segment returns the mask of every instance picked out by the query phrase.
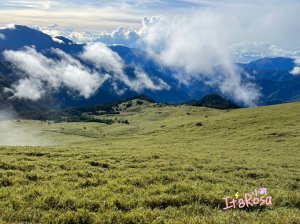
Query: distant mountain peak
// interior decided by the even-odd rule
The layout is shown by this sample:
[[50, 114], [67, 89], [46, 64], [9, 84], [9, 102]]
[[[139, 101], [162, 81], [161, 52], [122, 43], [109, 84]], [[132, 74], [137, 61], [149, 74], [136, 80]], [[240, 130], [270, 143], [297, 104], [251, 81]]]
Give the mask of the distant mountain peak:
[[23, 48], [26, 46], [30, 46], [34, 45], [38, 50], [47, 48], [52, 47], [52, 45], [58, 44], [53, 41], [52, 37], [37, 30], [21, 25], [14, 25], [14, 29], [8, 28], [4, 29], [0, 29], [0, 34], [4, 35], [5, 39], [1, 41], [2, 43], [0, 46], [0, 51], [7, 50], [18, 50]]
[[250, 67], [254, 67], [258, 70], [285, 70], [291, 70], [295, 66], [294, 61], [295, 60], [291, 58], [281, 57], [267, 57], [265, 58], [259, 59], [251, 62], [246, 65], [246, 66]]

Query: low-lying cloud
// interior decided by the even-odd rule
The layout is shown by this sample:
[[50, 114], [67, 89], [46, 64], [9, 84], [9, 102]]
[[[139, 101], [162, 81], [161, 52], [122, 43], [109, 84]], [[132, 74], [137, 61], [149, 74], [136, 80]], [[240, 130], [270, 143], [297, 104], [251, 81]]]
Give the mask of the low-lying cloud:
[[[123, 94], [127, 89], [132, 90], [137, 92], [141, 92], [146, 89], [156, 91], [171, 88], [163, 80], [149, 77], [146, 73], [136, 66], [134, 72], [134, 77], [129, 78], [124, 71], [125, 65], [122, 59], [114, 51], [102, 44], [98, 43], [85, 46], [83, 51], [79, 56], [84, 62], [90, 65], [89, 67], [70, 55], [58, 49], [51, 49], [51, 52], [54, 56], [50, 58], [38, 52], [33, 47], [27, 47], [20, 51], [6, 50], [3, 54], [5, 60], [11, 63], [19, 74], [21, 78], [9, 88], [5, 88], [5, 92], [11, 93], [13, 98], [27, 99], [35, 101], [40, 99], [48, 92], [53, 92], [58, 91], [62, 88], [67, 88], [69, 93], [79, 95], [87, 99], [94, 95], [103, 84], [107, 81], [111, 81], [112, 88], [119, 94]], [[119, 83], [126, 86], [127, 87], [120, 87]]]
[[0, 121], [13, 119], [17, 116], [16, 115], [15, 111], [9, 108], [0, 108]]
[[33, 130], [26, 130], [22, 128], [22, 125], [20, 125], [20, 122], [16, 122], [17, 116], [16, 112], [10, 108], [8, 107], [5, 108], [1, 107], [0, 110], [0, 145], [11, 146], [35, 145], [40, 145], [40, 143], [39, 139], [41, 135], [40, 134], [34, 135], [35, 134], [29, 132]]
[[290, 71], [290, 74], [295, 75], [300, 75], [300, 58], [298, 58], [294, 60], [294, 63], [297, 65], [292, 69], [294, 70]]
[[56, 91], [62, 87], [66, 87], [70, 90], [76, 92], [81, 96], [88, 98], [93, 95], [108, 77], [104, 75], [101, 75], [91, 70], [84, 66], [77, 60], [58, 49], [50, 50], [61, 58], [56, 60], [49, 58], [38, 52], [33, 48], [26, 47], [23, 51], [16, 51], [8, 50], [3, 53], [5, 59], [14, 65], [24, 78], [21, 79], [9, 89], [6, 89], [6, 92], [13, 92], [14, 97], [33, 100], [38, 100], [43, 96], [46, 90]]
[[[241, 76], [242, 72], [235, 66], [233, 58], [229, 48], [230, 44], [230, 36], [227, 34], [230, 27], [234, 23], [234, 19], [229, 17], [225, 17], [221, 14], [216, 14], [210, 11], [203, 11], [186, 14], [179, 17], [161, 17], [160, 21], [149, 27], [147, 32], [143, 40], [148, 49], [161, 64], [174, 68], [184, 74], [177, 77], [181, 83], [189, 84], [195, 80], [200, 80], [209, 85], [216, 87], [224, 94], [248, 106], [254, 106], [260, 95], [258, 88], [253, 84]], [[227, 23], [223, 22], [227, 19]]]
[[84, 51], [80, 54], [80, 58], [92, 64], [97, 68], [99, 69], [104, 68], [108, 71], [115, 73], [122, 73], [123, 71], [123, 61], [118, 54], [114, 52], [110, 49], [104, 45], [100, 43], [97, 43], [93, 44], [89, 44], [84, 47]]
[[0, 33], [0, 40], [5, 40], [6, 36], [5, 38], [5, 35]]
[[100, 43], [93, 43], [95, 44], [90, 44], [86, 46], [83, 53], [79, 56], [84, 60], [93, 64], [98, 69], [104, 68], [104, 69], [112, 74], [111, 79], [116, 92], [122, 93], [124, 90], [118, 88], [118, 81], [130, 88], [128, 89], [138, 92], [142, 92], [145, 88], [153, 91], [167, 90], [171, 87], [161, 79], [157, 78], [149, 77], [141, 68], [134, 66], [134, 76], [135, 77], [131, 78], [126, 75], [124, 71], [126, 66], [124, 62], [120, 56], [104, 45]]

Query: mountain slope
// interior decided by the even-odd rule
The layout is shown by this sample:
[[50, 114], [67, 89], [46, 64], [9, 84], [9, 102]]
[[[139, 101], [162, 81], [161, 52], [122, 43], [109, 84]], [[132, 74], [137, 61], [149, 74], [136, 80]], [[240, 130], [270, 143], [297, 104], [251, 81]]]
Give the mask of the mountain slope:
[[[230, 223], [299, 223], [300, 218], [299, 207], [300, 196], [299, 192], [300, 154], [300, 102], [268, 107], [250, 108], [225, 111], [200, 107], [184, 106], [167, 106], [151, 104], [127, 109], [118, 114], [98, 116], [97, 117], [117, 121], [110, 125], [89, 122], [67, 123], [52, 123], [37, 121], [6, 121], [0, 124], [0, 145], [26, 145], [26, 147], [11, 147], [1, 146], [1, 179], [0, 222], [5, 223], [44, 223], [193, 223], [213, 223], [217, 224]], [[266, 187], [268, 194], [274, 199], [271, 207], [251, 206], [248, 210], [236, 209], [229, 211], [221, 210], [226, 206], [224, 197], [235, 197], [237, 190], [241, 198], [261, 187]], [[128, 120], [129, 124], [120, 122]]]
[[247, 64], [239, 64], [244, 70], [258, 79], [266, 79], [274, 81], [283, 81], [290, 80], [296, 77], [289, 73], [295, 66], [294, 60], [290, 58], [276, 57], [278, 58], [264, 58], [251, 62]]
[[30, 28], [26, 26], [18, 25], [13, 26], [15, 27], [4, 29], [0, 29], [0, 34], [4, 35], [4, 39], [0, 40], [0, 51], [9, 50], [19, 50], [27, 46], [29, 47], [34, 46], [36, 50], [40, 51], [45, 50], [52, 48], [57, 48], [69, 53], [73, 54], [77, 53], [81, 51], [83, 45], [74, 44], [73, 42], [65, 41], [69, 39], [65, 38], [59, 37], [61, 39], [53, 38], [48, 35], [36, 30]]

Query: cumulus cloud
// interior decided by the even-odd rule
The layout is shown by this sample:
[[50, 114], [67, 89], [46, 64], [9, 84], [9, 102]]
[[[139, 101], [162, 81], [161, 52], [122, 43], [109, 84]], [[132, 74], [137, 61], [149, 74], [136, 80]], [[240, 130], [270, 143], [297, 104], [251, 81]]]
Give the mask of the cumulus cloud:
[[6, 36], [5, 38], [5, 35], [0, 33], [0, 40], [5, 40]]
[[65, 29], [61, 28], [58, 24], [54, 24], [45, 27], [41, 26], [31, 26], [31, 28], [32, 28], [45, 33], [53, 37], [54, 38], [58, 36], [63, 36], [77, 43], [88, 43], [95, 42], [95, 40], [100, 36], [98, 35], [102, 34], [96, 31], [91, 32], [87, 31], [77, 31], [73, 29]]
[[294, 62], [297, 66], [294, 67], [292, 71], [290, 71], [290, 74], [295, 75], [300, 75], [300, 58], [298, 58], [294, 60]]
[[160, 16], [155, 16], [151, 17], [144, 17], [141, 24], [142, 25], [140, 29], [135, 29], [131, 28], [126, 30], [125, 28], [121, 27], [120, 27], [115, 30], [111, 32], [103, 32], [99, 34], [94, 37], [93, 42], [102, 42], [109, 45], [117, 44], [132, 47], [139, 47], [143, 48], [144, 47], [140, 45], [140, 41], [143, 36], [147, 33], [149, 27], [155, 24], [160, 20]]
[[141, 22], [141, 27], [138, 29], [131, 28], [127, 29], [123, 27], [119, 27], [114, 30], [110, 32], [105, 31], [99, 32], [95, 30], [91, 32], [92, 31], [78, 31], [71, 29], [63, 29], [57, 24], [50, 25], [46, 27], [35, 26], [31, 27], [45, 33], [53, 37], [60, 36], [64, 36], [78, 43], [92, 43], [99, 42], [103, 43], [107, 45], [112, 45], [116, 44], [119, 45], [123, 45], [131, 47], [137, 47], [144, 48], [139, 44], [141, 39], [148, 30], [148, 27], [158, 22], [161, 16], [154, 16], [152, 17], [144, 17]]
[[111, 74], [111, 79], [113, 83], [113, 87], [114, 87], [116, 91], [122, 93], [123, 91], [118, 89], [117, 83], [120, 82], [126, 85], [129, 89], [137, 92], [141, 92], [146, 89], [154, 91], [167, 90], [171, 87], [161, 79], [157, 78], [151, 78], [140, 68], [135, 67], [134, 76], [136, 77], [130, 78], [126, 75], [124, 71], [125, 67], [125, 63], [124, 62], [117, 53], [113, 52], [111, 49], [100, 43], [95, 43], [93, 44], [86, 45], [83, 52], [80, 56], [82, 59], [93, 64], [97, 68], [99, 69], [103, 68]]
[[122, 27], [118, 27], [117, 29], [111, 32], [104, 32], [95, 37], [94, 38], [93, 42], [101, 42], [110, 45], [117, 44], [121, 45], [132, 46], [135, 44], [136, 44], [140, 37], [139, 33], [136, 30], [132, 29], [126, 30]]
[[66, 87], [84, 97], [88, 98], [93, 95], [108, 77], [107, 75], [101, 75], [85, 67], [77, 60], [58, 49], [52, 49], [52, 52], [61, 57], [58, 60], [50, 59], [38, 52], [33, 48], [28, 47], [21, 51], [15, 51], [9, 50], [4, 52], [3, 54], [6, 60], [12, 63], [18, 71], [22, 72], [24, 78], [20, 80], [9, 89], [5, 90], [12, 92], [15, 97], [33, 100], [38, 100], [44, 95], [45, 89], [56, 90], [62, 87]]

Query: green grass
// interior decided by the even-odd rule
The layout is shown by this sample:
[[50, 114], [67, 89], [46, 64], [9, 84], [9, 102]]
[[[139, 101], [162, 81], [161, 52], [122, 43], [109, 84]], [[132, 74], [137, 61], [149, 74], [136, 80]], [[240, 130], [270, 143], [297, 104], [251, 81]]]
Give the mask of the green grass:
[[[135, 105], [117, 115], [100, 117], [112, 119], [128, 120], [130, 124], [117, 123], [110, 125], [91, 123], [65, 123], [51, 124], [33, 121], [11, 122], [10, 127], [26, 129], [28, 135], [34, 134], [35, 143], [45, 146], [0, 146], [0, 220], [5, 223], [187, 223], [300, 223], [300, 118], [299, 114], [300, 103], [295, 103], [276, 106], [224, 111], [186, 106], [160, 106], [153, 104]], [[266, 187], [273, 198], [273, 205], [268, 207], [254, 207], [250, 209], [223, 211], [224, 203], [223, 196], [233, 196], [237, 191], [241, 194], [250, 192], [260, 187]]]

